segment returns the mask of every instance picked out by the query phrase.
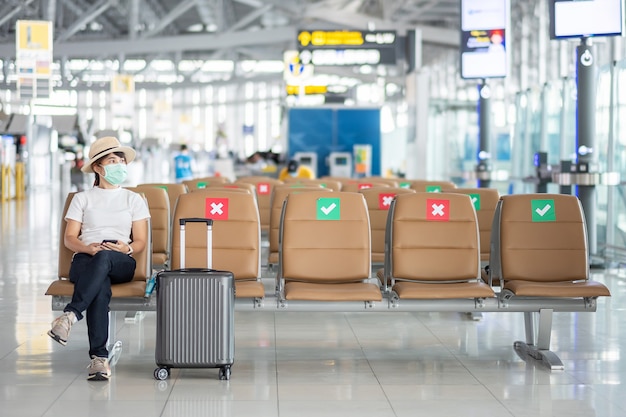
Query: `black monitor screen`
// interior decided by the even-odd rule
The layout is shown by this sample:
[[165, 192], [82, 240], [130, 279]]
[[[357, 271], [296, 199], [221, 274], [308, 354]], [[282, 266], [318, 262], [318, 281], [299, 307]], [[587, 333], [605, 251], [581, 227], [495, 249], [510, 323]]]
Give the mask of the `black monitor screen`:
[[623, 11], [622, 0], [550, 0], [550, 30], [552, 39], [594, 36], [602, 36], [621, 35], [623, 30]]
[[300, 157], [300, 163], [306, 165], [310, 165], [312, 162], [312, 158], [310, 157]]
[[335, 160], [335, 164], [339, 166], [344, 166], [348, 164], [348, 162], [347, 157], [336, 157]]

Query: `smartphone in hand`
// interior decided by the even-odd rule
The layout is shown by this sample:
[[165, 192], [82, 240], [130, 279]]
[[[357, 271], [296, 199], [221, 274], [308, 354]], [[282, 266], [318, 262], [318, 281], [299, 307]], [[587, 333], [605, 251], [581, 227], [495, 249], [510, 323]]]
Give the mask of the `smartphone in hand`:
[[110, 243], [117, 244], [118, 241], [116, 240], [104, 239], [102, 242], [102, 244], [106, 243]]

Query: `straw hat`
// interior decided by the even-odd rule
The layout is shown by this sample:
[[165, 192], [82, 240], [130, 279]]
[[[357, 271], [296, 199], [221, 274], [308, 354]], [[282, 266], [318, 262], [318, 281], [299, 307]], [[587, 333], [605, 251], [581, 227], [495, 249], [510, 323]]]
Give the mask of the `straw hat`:
[[122, 146], [117, 138], [108, 136], [110, 137], [103, 137], [98, 139], [90, 146], [89, 155], [89, 160], [81, 169], [82, 172], [87, 173], [93, 173], [92, 164], [104, 156], [116, 152], [124, 152], [126, 163], [130, 163], [134, 160], [136, 153], [131, 147]]

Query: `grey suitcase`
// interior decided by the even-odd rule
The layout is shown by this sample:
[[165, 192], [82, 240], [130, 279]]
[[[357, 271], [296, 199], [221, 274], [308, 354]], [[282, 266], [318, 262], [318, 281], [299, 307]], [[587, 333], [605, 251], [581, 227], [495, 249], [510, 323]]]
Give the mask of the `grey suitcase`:
[[185, 269], [185, 225], [189, 222], [201, 222], [207, 224], [207, 265], [212, 265], [212, 220], [201, 218], [180, 219], [181, 269], [161, 272], [156, 276], [157, 312], [155, 360], [158, 367], [154, 372], [154, 377], [159, 380], [168, 379], [171, 368], [220, 368], [219, 375], [220, 380], [229, 380], [234, 357], [234, 302], [235, 294], [233, 272], [197, 268]]

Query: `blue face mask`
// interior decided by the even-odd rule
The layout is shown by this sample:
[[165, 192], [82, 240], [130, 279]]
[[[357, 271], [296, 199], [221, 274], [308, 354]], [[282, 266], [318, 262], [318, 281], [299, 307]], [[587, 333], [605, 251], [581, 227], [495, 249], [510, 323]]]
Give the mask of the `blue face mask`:
[[104, 168], [105, 172], [104, 179], [112, 185], [120, 185], [126, 180], [127, 176], [127, 168], [125, 164], [118, 163], [114, 164], [105, 165]]

